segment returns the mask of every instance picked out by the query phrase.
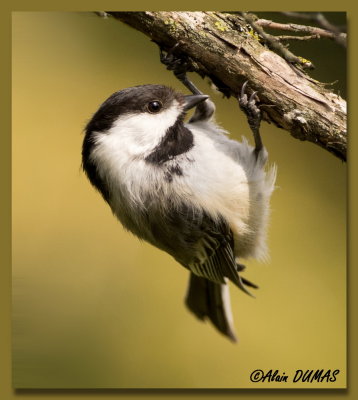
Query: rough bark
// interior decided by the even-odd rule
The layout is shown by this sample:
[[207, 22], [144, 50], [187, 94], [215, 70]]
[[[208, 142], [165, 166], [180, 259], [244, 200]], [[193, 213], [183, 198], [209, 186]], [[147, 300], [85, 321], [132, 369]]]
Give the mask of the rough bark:
[[204, 76], [208, 76], [224, 94], [237, 96], [243, 83], [248, 79], [250, 87], [258, 93], [265, 120], [290, 132], [293, 137], [315, 143], [333, 154], [342, 160], [346, 160], [347, 135], [346, 128], [346, 102], [340, 97], [296, 67], [263, 45], [244, 20], [238, 15], [214, 12], [110, 12], [111, 15], [147, 35], [164, 49], [169, 49], [180, 40], [177, 53], [189, 57], [192, 69]]

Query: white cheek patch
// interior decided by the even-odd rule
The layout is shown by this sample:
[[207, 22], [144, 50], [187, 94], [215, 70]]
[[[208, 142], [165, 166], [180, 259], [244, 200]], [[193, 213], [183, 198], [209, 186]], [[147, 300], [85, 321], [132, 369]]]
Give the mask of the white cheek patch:
[[[144, 113], [128, 114], [119, 117], [108, 132], [100, 132], [94, 133], [96, 144], [91, 155], [91, 159], [95, 162], [99, 174], [106, 180], [109, 185], [113, 187], [117, 185], [121, 182], [125, 182], [127, 186], [131, 186], [132, 178], [135, 183], [141, 175], [139, 170], [147, 167], [144, 160], [155, 148], [161, 141], [168, 129], [175, 124], [182, 110], [178, 102], [174, 101], [171, 107], [157, 114]], [[146, 168], [142, 172], [142, 176], [146, 176]]]
[[118, 118], [114, 123], [112, 127], [107, 134], [109, 136], [117, 136], [123, 147], [127, 147], [127, 150], [132, 151], [137, 155], [146, 153], [158, 145], [165, 134], [168, 128], [174, 125], [181, 112], [181, 107], [175, 99], [171, 107], [156, 114], [152, 114], [148, 112], [144, 112], [135, 114], [126, 114]]

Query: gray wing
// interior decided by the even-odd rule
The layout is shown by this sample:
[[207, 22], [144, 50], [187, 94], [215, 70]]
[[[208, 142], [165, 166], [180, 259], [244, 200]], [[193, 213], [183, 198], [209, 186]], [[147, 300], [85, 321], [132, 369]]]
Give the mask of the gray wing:
[[[243, 267], [235, 262], [233, 233], [224, 219], [214, 220], [207, 214], [194, 209], [185, 203], [172, 205], [168, 211], [164, 212], [160, 209], [152, 208], [143, 214], [139, 224], [132, 231], [139, 236], [170, 254], [182, 265], [198, 276], [203, 277], [215, 283], [224, 284], [226, 277], [244, 291], [249, 294], [244, 285], [255, 287], [256, 286], [238, 276]], [[141, 216], [137, 215], [138, 221]]]
[[227, 224], [223, 221], [217, 223], [207, 218], [203, 223], [202, 230], [202, 238], [197, 242], [197, 246], [199, 257], [196, 257], [194, 262], [184, 265], [196, 275], [202, 277], [219, 284], [224, 284], [226, 277], [238, 287], [246, 293], [250, 295], [252, 294], [246, 289], [245, 285], [257, 288], [257, 286], [246, 280], [241, 278], [238, 271], [243, 268], [236, 263], [233, 246], [234, 247], [233, 235]]

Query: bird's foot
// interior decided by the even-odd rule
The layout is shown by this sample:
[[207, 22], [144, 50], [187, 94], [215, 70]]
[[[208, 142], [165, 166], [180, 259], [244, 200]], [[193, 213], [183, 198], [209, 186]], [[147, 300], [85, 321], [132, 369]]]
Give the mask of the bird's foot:
[[257, 158], [259, 153], [263, 148], [262, 142], [259, 130], [262, 117], [261, 111], [257, 105], [256, 96], [257, 92], [255, 91], [248, 97], [246, 90], [248, 82], [247, 80], [243, 85], [239, 94], [238, 99], [239, 105], [242, 111], [246, 114], [249, 125], [253, 133], [255, 142], [255, 153]]
[[193, 69], [189, 60], [188, 56], [181, 54], [180, 56], [178, 53], [178, 49], [181, 43], [179, 40], [174, 46], [167, 51], [165, 51], [160, 47], [160, 61], [166, 66], [168, 70], [173, 71], [176, 77], [182, 82], [185, 77], [187, 72], [192, 72]]
[[246, 115], [251, 129], [259, 129], [262, 117], [261, 112], [258, 106], [257, 107], [256, 96], [257, 92], [255, 91], [248, 97], [246, 90], [248, 82], [247, 80], [243, 85], [239, 94], [238, 99], [239, 105], [241, 109]]

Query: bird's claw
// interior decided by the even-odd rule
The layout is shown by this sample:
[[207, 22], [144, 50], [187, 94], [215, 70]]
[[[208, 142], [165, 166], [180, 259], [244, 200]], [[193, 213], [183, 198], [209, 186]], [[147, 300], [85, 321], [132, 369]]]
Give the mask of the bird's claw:
[[187, 56], [175, 54], [177, 49], [182, 42], [179, 41], [167, 51], [165, 51], [160, 47], [160, 61], [166, 66], [168, 70], [172, 71], [179, 79], [185, 76], [186, 72], [191, 72], [192, 70], [189, 60]]
[[257, 105], [256, 100], [257, 96], [257, 92], [253, 91], [249, 98], [246, 92], [248, 81], [246, 81], [243, 85], [241, 89], [240, 94], [238, 98], [239, 105], [242, 111], [244, 111], [247, 117], [249, 125], [253, 133], [255, 142], [255, 147], [254, 151], [257, 161], [260, 153], [262, 153], [263, 146], [259, 130], [262, 117], [261, 111]]
[[252, 92], [249, 98], [246, 92], [246, 88], [249, 81], [245, 81], [245, 82], [242, 86], [238, 100], [240, 108], [244, 111], [247, 116], [250, 127], [259, 128], [261, 120], [262, 117], [261, 112], [256, 102], [256, 97], [257, 91]]

